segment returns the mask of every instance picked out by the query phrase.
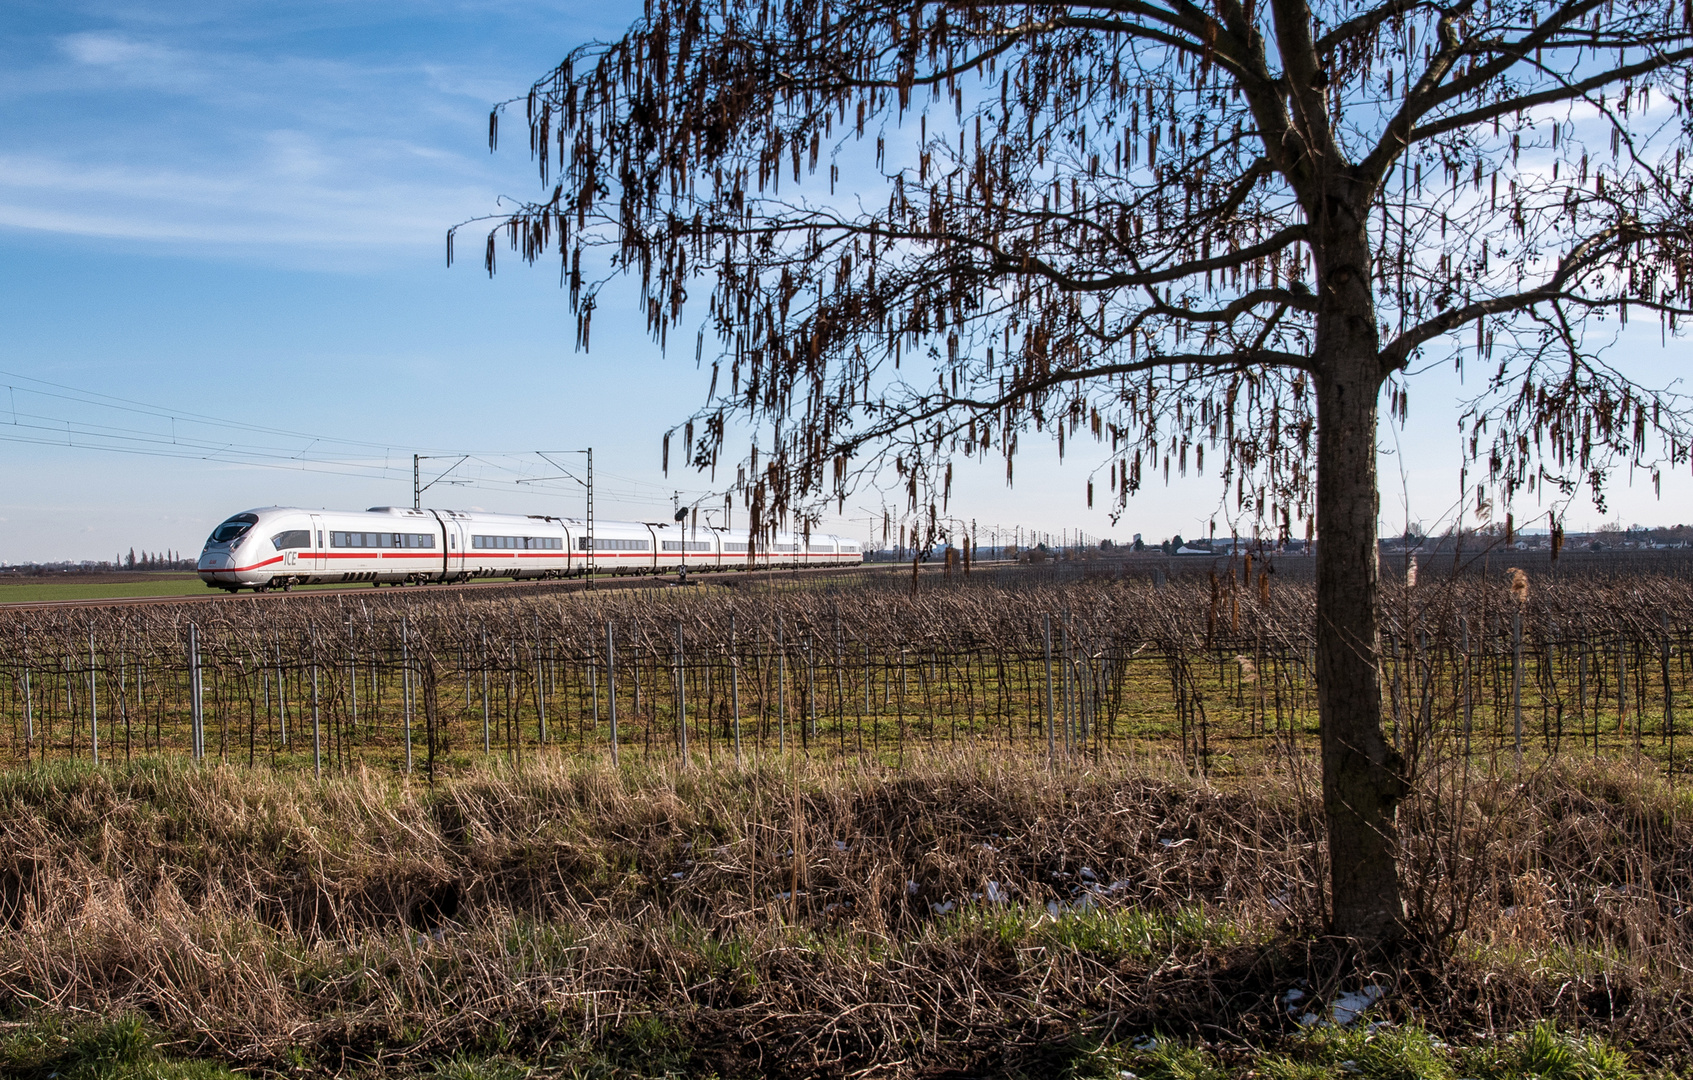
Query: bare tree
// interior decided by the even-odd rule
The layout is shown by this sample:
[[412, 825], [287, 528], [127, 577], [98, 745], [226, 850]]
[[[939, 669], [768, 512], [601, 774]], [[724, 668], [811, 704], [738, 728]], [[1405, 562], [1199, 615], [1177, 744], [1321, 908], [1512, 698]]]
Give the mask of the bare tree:
[[[1240, 513], [1286, 534], [1300, 527], [1319, 538], [1317, 660], [1334, 931], [1372, 942], [1395, 938], [1404, 926], [1394, 818], [1412, 769], [1382, 733], [1376, 600], [1378, 402], [1404, 420], [1407, 376], [1419, 356], [1486, 363], [1489, 391], [1469, 404], [1467, 449], [1494, 489], [1599, 487], [1610, 463], [1653, 468], [1687, 459], [1677, 400], [1637, 386], [1602, 357], [1605, 317], [1648, 314], [1674, 332], [1693, 300], [1688, 182], [1683, 176], [1693, 52], [1693, 4], [1645, 0], [1386, 0], [1378, 3], [1122, 0], [1070, 5], [798, 0], [654, 0], [623, 39], [576, 50], [522, 99], [547, 196], [493, 221], [484, 258], [491, 274], [502, 238], [529, 261], [557, 252], [585, 349], [601, 286], [621, 273], [638, 276], [645, 323], [659, 342], [690, 317], [718, 339], [707, 406], [683, 426], [689, 464], [714, 470], [732, 424], [762, 432], [736, 477], [757, 523], [812, 507], [889, 466], [934, 528], [959, 455], [1014, 457], [1023, 434], [1049, 431], [1061, 449], [1083, 431], [1110, 448], [1100, 461], [1118, 505], [1152, 473], [1204, 468], [1207, 448]], [[704, 303], [686, 304], [693, 283], [710, 282]]]

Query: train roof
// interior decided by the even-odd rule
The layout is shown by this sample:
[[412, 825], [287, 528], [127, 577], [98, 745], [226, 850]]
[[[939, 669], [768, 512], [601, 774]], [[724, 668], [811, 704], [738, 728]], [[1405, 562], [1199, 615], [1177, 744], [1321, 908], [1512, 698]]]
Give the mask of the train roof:
[[[526, 515], [440, 508], [413, 509], [408, 507], [376, 506], [362, 510], [352, 510], [273, 505], [253, 508], [240, 512], [252, 514], [279, 513], [295, 513], [356, 516], [379, 515], [395, 518], [428, 519], [434, 512], [451, 519], [489, 524], [522, 525], [533, 526], [544, 523], [554, 523], [574, 529], [586, 529], [586, 520], [580, 517], [548, 515]], [[634, 521], [619, 519], [598, 519], [595, 527], [611, 529], [648, 526], [656, 530], [678, 528], [677, 523], [669, 521]], [[720, 526], [702, 523], [680, 527], [692, 530], [730, 535], [733, 530]], [[813, 532], [808, 535], [815, 540], [847, 539], [831, 533]], [[800, 534], [792, 530], [778, 530], [776, 535], [797, 538]]]

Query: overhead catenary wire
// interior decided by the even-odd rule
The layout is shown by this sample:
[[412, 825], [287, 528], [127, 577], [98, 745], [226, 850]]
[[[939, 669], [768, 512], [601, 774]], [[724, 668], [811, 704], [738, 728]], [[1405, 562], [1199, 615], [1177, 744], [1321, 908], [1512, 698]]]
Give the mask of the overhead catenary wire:
[[[0, 414], [0, 442], [174, 460], [195, 460], [247, 467], [400, 482], [409, 481], [409, 463], [400, 459], [423, 453], [462, 455], [486, 472], [450, 481], [460, 487], [489, 491], [510, 491], [521, 482], [527, 497], [574, 500], [578, 497], [574, 484], [569, 490], [546, 490], [559, 477], [524, 475], [536, 467], [536, 451], [505, 449], [446, 449], [332, 436], [236, 420], [85, 389], [0, 369], [8, 394], [7, 411]], [[667, 501], [668, 488], [633, 477], [608, 473], [617, 486], [602, 488], [602, 497], [614, 503], [661, 506]], [[28, 396], [112, 411], [131, 418], [128, 422], [106, 422], [51, 413], [18, 400]], [[238, 433], [248, 438], [208, 437], [207, 429], [220, 433]], [[141, 418], [164, 422], [159, 428], [142, 427]]]

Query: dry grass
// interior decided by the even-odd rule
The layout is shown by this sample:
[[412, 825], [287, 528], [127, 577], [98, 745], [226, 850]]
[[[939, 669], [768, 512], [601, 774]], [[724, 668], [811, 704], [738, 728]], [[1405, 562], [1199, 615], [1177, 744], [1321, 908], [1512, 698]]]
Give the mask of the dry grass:
[[1361, 976], [1340, 947], [1317, 938], [1322, 870], [1311, 798], [1284, 774], [1265, 772], [1224, 789], [1132, 764], [1058, 769], [1019, 755], [925, 753], [895, 771], [770, 758], [744, 768], [656, 770], [543, 758], [517, 771], [478, 771], [431, 788], [364, 771], [322, 783], [270, 771], [148, 763], [118, 772], [64, 768], [0, 776], [0, 1008], [20, 1017], [144, 1014], [183, 1052], [269, 1068], [429, 1068], [456, 1054], [501, 1055], [610, 1072], [908, 1076], [957, 1071], [1052, 1073], [1083, 1039], [1100, 1045], [1160, 1028], [1218, 1041], [1270, 1043], [1296, 1030], [1278, 997], [1299, 984], [1316, 1000], [1368, 978], [1394, 987], [1385, 1008], [1461, 1040], [1555, 1016], [1568, 1027], [1598, 1026], [1668, 1062], [1689, 1056], [1687, 893], [1693, 846], [1685, 795], [1620, 765], [1570, 764], [1517, 783], [1471, 784], [1447, 838], [1409, 836], [1425, 925], [1459, 910], [1448, 945], [1389, 959]]

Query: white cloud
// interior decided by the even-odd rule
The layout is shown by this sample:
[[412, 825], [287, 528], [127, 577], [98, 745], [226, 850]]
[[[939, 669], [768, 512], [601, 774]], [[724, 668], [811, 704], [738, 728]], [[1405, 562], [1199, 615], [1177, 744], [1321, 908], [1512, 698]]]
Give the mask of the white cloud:
[[306, 55], [290, 49], [302, 39], [291, 33], [280, 50], [268, 36], [206, 34], [179, 26], [82, 30], [45, 38], [41, 49], [0, 78], [0, 95], [8, 116], [0, 146], [0, 228], [144, 242], [170, 242], [198, 250], [292, 263], [305, 251], [368, 249], [371, 255], [441, 249], [446, 227], [494, 208], [498, 192], [523, 187], [531, 177], [514, 154], [490, 159], [481, 143], [488, 100], [523, 84], [524, 75], [381, 55], [374, 60], [343, 54]]
[[126, 68], [139, 67], [156, 68], [171, 61], [179, 54], [152, 44], [138, 42], [107, 34], [86, 32], [68, 35], [60, 40], [61, 48], [72, 59], [79, 63], [100, 66]]
[[385, 145], [331, 144], [303, 132], [273, 132], [261, 139], [262, 152], [246, 159], [209, 163], [205, 171], [142, 165], [91, 165], [47, 157], [0, 154], [0, 226], [108, 238], [170, 241], [221, 246], [254, 245], [404, 248], [440, 245], [445, 226], [492, 203], [488, 189], [436, 172], [411, 178], [412, 164], [430, 154], [402, 143]]

